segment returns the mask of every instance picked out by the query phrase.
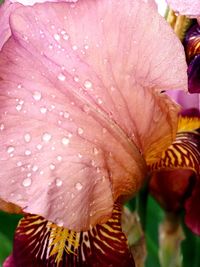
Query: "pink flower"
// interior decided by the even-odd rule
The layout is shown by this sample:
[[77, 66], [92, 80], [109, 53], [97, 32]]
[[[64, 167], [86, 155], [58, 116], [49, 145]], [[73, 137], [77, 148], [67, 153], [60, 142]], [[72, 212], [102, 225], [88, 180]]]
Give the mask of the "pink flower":
[[200, 1], [198, 0], [167, 0], [168, 3], [171, 8], [176, 12], [181, 13], [179, 14], [193, 17], [199, 17], [200, 15]]
[[140, 1], [129, 1], [100, 0], [92, 1], [82, 0], [75, 3], [52, 3], [38, 4], [31, 7], [20, 7], [14, 10], [9, 18], [12, 35], [4, 45], [0, 54], [0, 130], [1, 137], [0, 150], [0, 197], [6, 201], [21, 206], [24, 212], [40, 215], [49, 220], [73, 230], [86, 230], [92, 225], [106, 222], [112, 213], [114, 203], [118, 198], [130, 196], [137, 192], [143, 183], [146, 172], [145, 162], [155, 161], [160, 154], [172, 141], [176, 132], [177, 108], [166, 95], [160, 93], [164, 90], [186, 88], [187, 78], [183, 48], [164, 19], [159, 16], [153, 8]]

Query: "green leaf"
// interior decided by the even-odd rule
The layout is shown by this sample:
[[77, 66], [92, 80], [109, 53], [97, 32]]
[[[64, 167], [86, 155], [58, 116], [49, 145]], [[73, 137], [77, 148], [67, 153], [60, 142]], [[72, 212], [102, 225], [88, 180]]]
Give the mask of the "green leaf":
[[16, 227], [21, 216], [17, 215], [8, 214], [4, 212], [0, 212], [0, 267], [1, 267], [3, 262], [7, 256], [11, 253], [14, 234]]

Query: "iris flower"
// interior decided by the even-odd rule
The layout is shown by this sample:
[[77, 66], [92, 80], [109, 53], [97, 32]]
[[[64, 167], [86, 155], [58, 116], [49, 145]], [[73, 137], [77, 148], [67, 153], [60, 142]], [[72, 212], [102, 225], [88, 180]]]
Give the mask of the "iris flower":
[[178, 108], [163, 91], [170, 89], [186, 89], [187, 79], [184, 52], [181, 44], [163, 18], [157, 14], [154, 6], [142, 1], [122, 0], [81, 0], [75, 3], [45, 3], [27, 7], [16, 4], [2, 6], [0, 12], [7, 10], [10, 15], [4, 19], [4, 24], [0, 33], [4, 40], [0, 54], [0, 133], [1, 137], [0, 148], [0, 197], [4, 202], [17, 205], [25, 214], [16, 231], [13, 254], [6, 262], [4, 266], [89, 266], [133, 266], [134, 262], [128, 250], [125, 235], [121, 232], [120, 217], [121, 202], [137, 193], [144, 182], [147, 171], [146, 165], [157, 161], [162, 151], [170, 145], [176, 134]]
[[161, 205], [163, 207], [168, 211], [178, 213], [184, 206], [186, 211], [185, 221], [187, 226], [196, 234], [200, 235], [200, 217], [198, 212], [198, 208], [200, 204], [200, 141], [200, 96], [197, 94], [189, 95], [182, 92], [172, 92], [170, 95], [178, 102], [182, 105], [182, 113], [179, 118], [178, 132], [177, 133], [176, 138], [166, 151], [164, 151], [161, 160], [151, 166], [152, 174], [152, 178], [150, 184], [150, 189], [151, 193]]

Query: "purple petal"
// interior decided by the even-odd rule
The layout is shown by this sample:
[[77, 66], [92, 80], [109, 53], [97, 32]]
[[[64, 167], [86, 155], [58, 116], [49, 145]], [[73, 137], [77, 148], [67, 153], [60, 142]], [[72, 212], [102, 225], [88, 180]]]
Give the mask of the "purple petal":
[[190, 93], [200, 93], [200, 54], [196, 56], [195, 57], [191, 62], [188, 68], [188, 88]]

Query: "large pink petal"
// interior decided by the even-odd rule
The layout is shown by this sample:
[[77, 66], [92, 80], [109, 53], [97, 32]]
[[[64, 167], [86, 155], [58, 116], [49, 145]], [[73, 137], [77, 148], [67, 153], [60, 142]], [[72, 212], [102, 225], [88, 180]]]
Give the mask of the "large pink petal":
[[165, 95], [160, 93], [162, 90], [186, 88], [187, 78], [183, 49], [168, 25], [157, 13], [146, 4], [140, 1], [122, 1], [106, 0], [86, 1], [82, 0], [75, 4], [65, 3], [36, 5], [32, 8], [24, 7], [17, 10], [11, 17], [13, 38], [5, 45], [0, 56], [1, 90], [0, 100], [1, 120], [0, 166], [2, 171], [0, 175], [0, 196], [6, 200], [18, 204], [27, 212], [39, 214], [48, 219], [72, 229], [87, 229], [89, 225], [105, 221], [111, 214], [114, 201], [121, 195], [126, 195], [136, 192], [140, 187], [144, 177], [145, 167], [140, 152], [147, 158], [162, 141], [163, 137], [167, 136], [168, 145], [176, 131], [175, 126], [177, 109]]
[[35, 4], [37, 3], [52, 2], [67, 2], [74, 3], [78, 1], [79, 0], [9, 0], [13, 3], [20, 3], [24, 5], [30, 5], [30, 6]]
[[9, 22], [9, 19], [10, 15], [14, 9], [15, 10], [19, 5], [17, 4], [12, 4], [10, 1], [6, 0], [5, 1], [4, 3], [0, 5], [0, 50], [6, 41], [7, 41], [11, 34]]
[[180, 14], [188, 16], [196, 17], [200, 16], [200, 1], [198, 0], [167, 0], [168, 3], [173, 10], [180, 13]]

